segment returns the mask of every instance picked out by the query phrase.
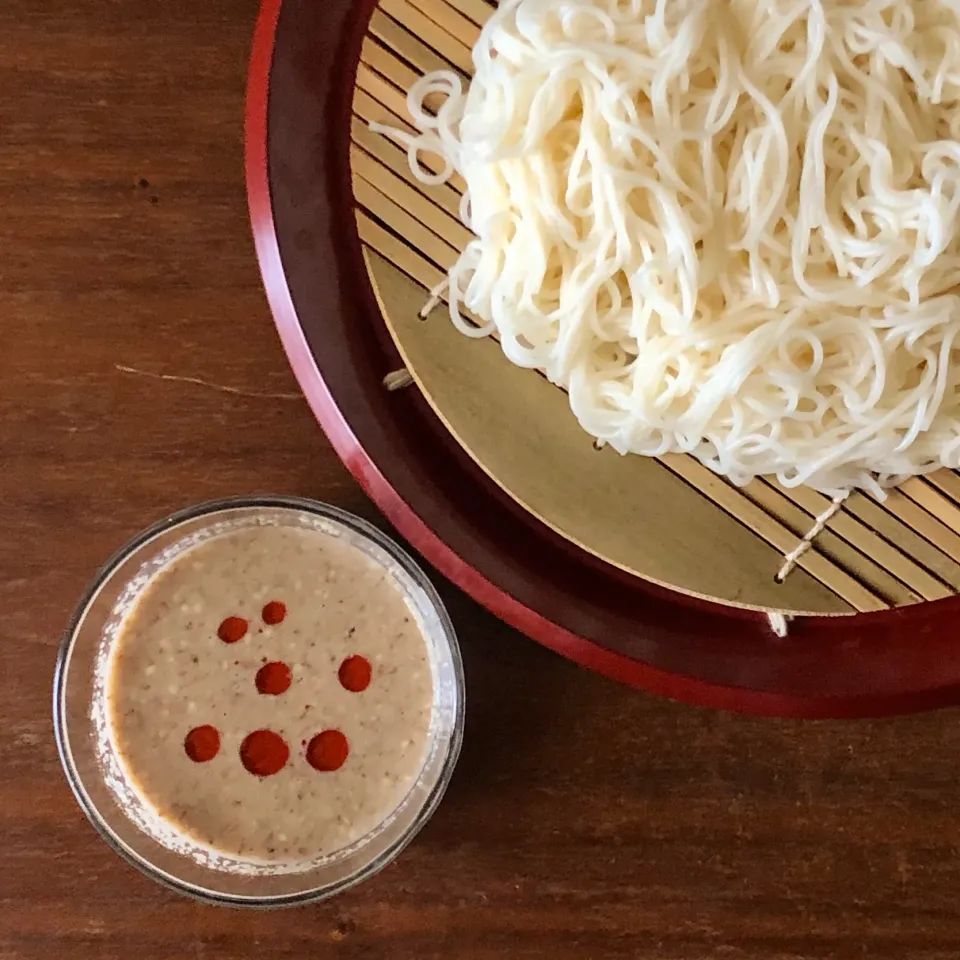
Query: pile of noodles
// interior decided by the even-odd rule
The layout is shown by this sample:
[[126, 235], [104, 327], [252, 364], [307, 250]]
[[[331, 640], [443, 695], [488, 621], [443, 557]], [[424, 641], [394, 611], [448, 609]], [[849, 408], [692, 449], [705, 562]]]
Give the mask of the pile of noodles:
[[[385, 130], [408, 145], [413, 170], [426, 182], [440, 182], [456, 169], [468, 184], [462, 219], [476, 236], [450, 272], [451, 318], [470, 337], [496, 332], [505, 355], [517, 365], [538, 369], [568, 391], [571, 408], [586, 431], [623, 453], [687, 452], [737, 484], [762, 474], [832, 493], [858, 486], [872, 490], [933, 469], [960, 465], [960, 240], [960, 2], [948, 0], [503, 0], [474, 47], [475, 74], [466, 92], [452, 70], [431, 74], [410, 89], [408, 103], [419, 137]], [[420, 151], [437, 152], [447, 163], [438, 175], [424, 169]], [[461, 315], [461, 306], [483, 320], [479, 328]]]

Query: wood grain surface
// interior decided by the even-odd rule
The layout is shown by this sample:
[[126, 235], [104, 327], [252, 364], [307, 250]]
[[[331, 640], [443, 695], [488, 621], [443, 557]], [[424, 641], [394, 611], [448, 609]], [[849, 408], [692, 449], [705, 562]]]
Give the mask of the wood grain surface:
[[260, 287], [244, 203], [241, 130], [245, 65], [256, 9], [255, 0], [3, 0], [0, 17], [0, 602], [0, 960], [223, 960], [308, 958], [748, 960], [954, 960], [960, 953], [959, 773], [960, 729], [955, 712], [857, 724], [774, 722], [706, 712], [653, 699], [582, 672], [497, 623], [450, 587], [440, 583], [462, 637], [470, 698], [465, 749], [446, 802], [413, 847], [376, 879], [328, 904], [265, 914], [204, 907], [158, 888], [112, 854], [85, 821], [62, 778], [52, 737], [49, 700], [56, 647], [72, 607], [97, 565], [132, 533], [176, 507], [225, 494], [272, 491], [313, 496], [377, 517], [321, 436], [288, 371]]

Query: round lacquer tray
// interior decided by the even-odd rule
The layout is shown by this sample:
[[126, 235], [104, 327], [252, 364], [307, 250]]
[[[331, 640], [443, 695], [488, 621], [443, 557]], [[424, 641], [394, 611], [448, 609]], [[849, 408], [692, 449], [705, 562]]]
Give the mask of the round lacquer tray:
[[[424, 322], [416, 315], [468, 236], [456, 218], [458, 182], [426, 189], [411, 176], [403, 150], [367, 129], [370, 120], [405, 127], [404, 90], [424, 71], [443, 66], [469, 76], [469, 49], [491, 7], [485, 0], [266, 0], [258, 24], [248, 90], [247, 179], [254, 233], [268, 295], [291, 362], [315, 413], [348, 466], [402, 533], [438, 568], [497, 614], [545, 644], [595, 670], [670, 696], [746, 711], [810, 715], [851, 715], [923, 708], [954, 700], [960, 683], [960, 645], [950, 629], [960, 605], [960, 477], [947, 473], [905, 484], [882, 505], [859, 493], [849, 498], [782, 584], [774, 580], [781, 563], [829, 503], [817, 493], [760, 482], [736, 489], [686, 456], [658, 461], [595, 450], [572, 418], [564, 395], [537, 374], [510, 366], [493, 340], [470, 341], [453, 330], [440, 307]], [[399, 391], [384, 388], [383, 377], [405, 369], [415, 382]], [[793, 616], [785, 639], [770, 630], [770, 610]]]

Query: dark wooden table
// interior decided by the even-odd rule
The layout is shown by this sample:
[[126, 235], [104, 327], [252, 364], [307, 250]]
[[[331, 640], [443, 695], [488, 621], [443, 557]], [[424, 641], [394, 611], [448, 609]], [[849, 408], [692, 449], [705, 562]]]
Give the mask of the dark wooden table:
[[635, 958], [657, 960], [832, 958], [955, 960], [960, 954], [960, 726], [955, 712], [855, 724], [761, 721], [662, 702], [582, 672], [504, 627], [448, 586], [440, 585], [462, 636], [470, 701], [465, 749], [446, 802], [415, 845], [379, 877], [329, 904], [264, 914], [204, 907], [160, 889], [115, 857], [85, 821], [62, 778], [52, 736], [49, 702], [55, 650], [72, 606], [98, 564], [137, 529], [177, 507], [226, 494], [270, 490], [321, 498], [377, 518], [318, 430], [287, 368], [264, 301], [248, 229], [242, 174], [242, 89], [256, 0], [5, 0], [0, 6], [0, 873], [0, 960], [323, 958]]

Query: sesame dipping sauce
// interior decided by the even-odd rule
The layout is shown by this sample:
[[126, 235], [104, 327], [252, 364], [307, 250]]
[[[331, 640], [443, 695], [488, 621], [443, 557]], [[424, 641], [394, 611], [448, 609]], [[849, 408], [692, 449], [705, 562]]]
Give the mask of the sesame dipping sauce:
[[218, 854], [255, 862], [306, 862], [348, 848], [390, 818], [411, 791], [429, 756], [435, 690], [429, 650], [419, 618], [393, 572], [344, 536], [295, 526], [261, 525], [225, 531], [188, 547], [152, 576], [119, 624], [106, 671], [106, 718], [111, 744], [129, 787], [169, 831]]

